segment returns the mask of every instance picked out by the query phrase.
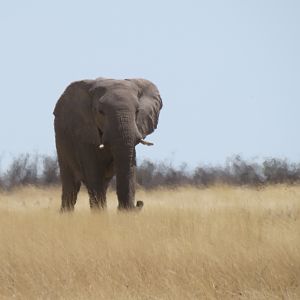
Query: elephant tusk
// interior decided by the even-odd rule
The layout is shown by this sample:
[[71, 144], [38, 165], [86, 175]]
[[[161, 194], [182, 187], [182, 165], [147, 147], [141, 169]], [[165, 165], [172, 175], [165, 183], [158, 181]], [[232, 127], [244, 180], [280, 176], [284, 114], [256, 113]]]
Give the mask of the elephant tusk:
[[103, 149], [104, 148], [104, 144], [100, 144], [99, 147], [99, 149]]
[[151, 142], [146, 141], [142, 139], [140, 141], [141, 144], [149, 146], [152, 146], [155, 145]]

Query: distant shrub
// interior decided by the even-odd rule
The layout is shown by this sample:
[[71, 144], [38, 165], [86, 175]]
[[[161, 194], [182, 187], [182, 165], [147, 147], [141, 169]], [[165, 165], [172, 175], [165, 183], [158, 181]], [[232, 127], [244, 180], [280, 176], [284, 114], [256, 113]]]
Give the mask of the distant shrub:
[[[138, 186], [147, 189], [151, 189], [159, 187], [167, 187], [172, 188], [185, 185], [192, 185], [200, 188], [218, 184], [260, 186], [267, 184], [294, 184], [300, 182], [300, 164], [291, 163], [287, 160], [272, 158], [259, 163], [244, 160], [241, 156], [235, 156], [227, 160], [225, 166], [220, 166], [200, 165], [193, 169], [189, 169], [186, 164], [176, 167], [169, 162], [153, 162], [149, 160], [144, 160], [138, 165], [136, 175]], [[6, 171], [0, 171], [0, 189], [9, 189], [23, 185], [54, 185], [60, 183], [58, 162], [56, 156], [36, 155], [22, 154], [12, 160]], [[111, 188], [115, 190], [115, 177], [111, 184]]]
[[236, 156], [230, 160], [228, 160], [227, 166], [227, 170], [226, 175], [228, 172], [228, 178], [229, 176], [231, 182], [228, 182], [237, 185], [261, 185], [265, 180], [263, 176], [262, 168], [259, 164], [251, 162], [244, 161], [240, 156]]
[[21, 185], [34, 184], [38, 184], [38, 156], [34, 156], [32, 157], [28, 154], [23, 154], [18, 157], [14, 158], [5, 174], [3, 178], [4, 185], [9, 188]]
[[179, 168], [175, 168], [170, 164], [162, 162], [158, 163], [154, 163], [148, 160], [144, 160], [137, 168], [137, 183], [144, 188], [148, 189], [157, 187], [162, 186], [174, 187], [180, 185], [191, 184], [191, 177], [188, 173], [186, 164], [181, 165]]
[[228, 180], [229, 174], [225, 174], [225, 172], [223, 168], [219, 167], [203, 166], [198, 166], [194, 171], [192, 178], [192, 184], [197, 186], [200, 187], [205, 187], [217, 184], [218, 183], [224, 183]]
[[56, 157], [46, 156], [44, 156], [43, 159], [43, 166], [42, 171], [41, 180], [44, 185], [49, 185], [58, 184], [59, 182], [59, 169], [58, 162]]
[[136, 176], [138, 184], [144, 187], [145, 188], [149, 188], [153, 187], [154, 177], [155, 179], [156, 171], [157, 167], [156, 166], [153, 162], [146, 160], [145, 159], [137, 169], [137, 173]]
[[267, 182], [272, 184], [283, 183], [290, 183], [290, 184], [298, 182], [300, 178], [300, 167], [298, 163], [298, 165], [289, 163], [288, 162], [287, 160], [276, 159], [272, 158], [274, 159], [269, 159], [263, 162], [263, 173]]

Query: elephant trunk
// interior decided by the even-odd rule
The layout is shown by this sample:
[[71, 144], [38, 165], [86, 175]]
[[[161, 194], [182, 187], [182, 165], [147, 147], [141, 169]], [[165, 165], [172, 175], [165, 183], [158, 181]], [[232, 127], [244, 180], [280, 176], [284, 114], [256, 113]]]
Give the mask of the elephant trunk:
[[129, 148], [125, 148], [122, 145], [114, 147], [113, 153], [115, 169], [116, 177], [116, 185], [117, 193], [119, 204], [119, 209], [131, 209], [135, 207], [134, 200], [135, 202], [135, 151], [134, 146]]
[[119, 204], [119, 209], [131, 209], [135, 208], [135, 179], [136, 159], [135, 146], [139, 137], [137, 132], [135, 128], [135, 120], [128, 115], [126, 116], [123, 115], [117, 118], [118, 129], [114, 140], [111, 144], [111, 148], [113, 156], [116, 176], [116, 185], [117, 193]]

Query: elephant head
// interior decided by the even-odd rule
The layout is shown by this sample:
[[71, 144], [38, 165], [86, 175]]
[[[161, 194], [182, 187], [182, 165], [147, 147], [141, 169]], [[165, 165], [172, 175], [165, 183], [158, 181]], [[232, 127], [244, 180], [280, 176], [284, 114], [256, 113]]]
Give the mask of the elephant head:
[[[57, 103], [54, 112], [56, 119], [60, 119], [59, 126], [59, 131], [72, 136], [74, 141], [74, 149], [79, 144], [93, 146], [100, 156], [102, 151], [109, 151], [113, 157], [114, 172], [116, 176], [117, 189], [117, 193], [120, 209], [129, 209], [134, 207], [135, 187], [135, 146], [139, 143], [150, 145], [151, 143], [144, 141], [145, 137], [153, 132], [157, 127], [160, 110], [162, 107], [162, 101], [157, 87], [149, 81], [144, 79], [133, 79], [117, 80], [111, 79], [99, 78], [95, 80], [88, 80], [78, 81], [69, 85]], [[137, 206], [142, 206], [140, 201]]]

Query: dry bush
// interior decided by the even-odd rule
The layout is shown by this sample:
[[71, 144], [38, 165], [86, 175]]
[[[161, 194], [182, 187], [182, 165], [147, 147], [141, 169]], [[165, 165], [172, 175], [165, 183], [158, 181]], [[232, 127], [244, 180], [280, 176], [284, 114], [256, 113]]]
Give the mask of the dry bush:
[[247, 188], [218, 186], [208, 189], [184, 188], [169, 190], [165, 189], [149, 191], [138, 190], [137, 198], [145, 201], [143, 212], [126, 214], [116, 212], [116, 198], [114, 193], [110, 193], [108, 212], [91, 213], [88, 208], [88, 200], [85, 192], [81, 192], [74, 214], [59, 215], [58, 211], [60, 190], [54, 188], [40, 189], [29, 187], [0, 195], [0, 299], [208, 299], [300, 299], [300, 188], [283, 186], [269, 187], [258, 190]]
[[[154, 189], [163, 187], [172, 188], [182, 186], [192, 185], [198, 187], [208, 187], [223, 184], [237, 186], [248, 186], [257, 187], [272, 184], [296, 184], [300, 182], [300, 164], [292, 163], [285, 159], [267, 159], [262, 162], [248, 161], [238, 155], [227, 159], [226, 164], [222, 166], [200, 165], [193, 169], [189, 169], [187, 165], [183, 164], [178, 167], [167, 161], [159, 162], [154, 162], [147, 160], [140, 162], [137, 167], [137, 172], [136, 176], [138, 185], [145, 189]], [[58, 185], [60, 181], [58, 164], [56, 156], [20, 154], [12, 160], [6, 171], [0, 170], [0, 190], [11, 190], [17, 187], [29, 185], [44, 186]], [[111, 183], [111, 187], [115, 189], [116, 182], [114, 177]]]

